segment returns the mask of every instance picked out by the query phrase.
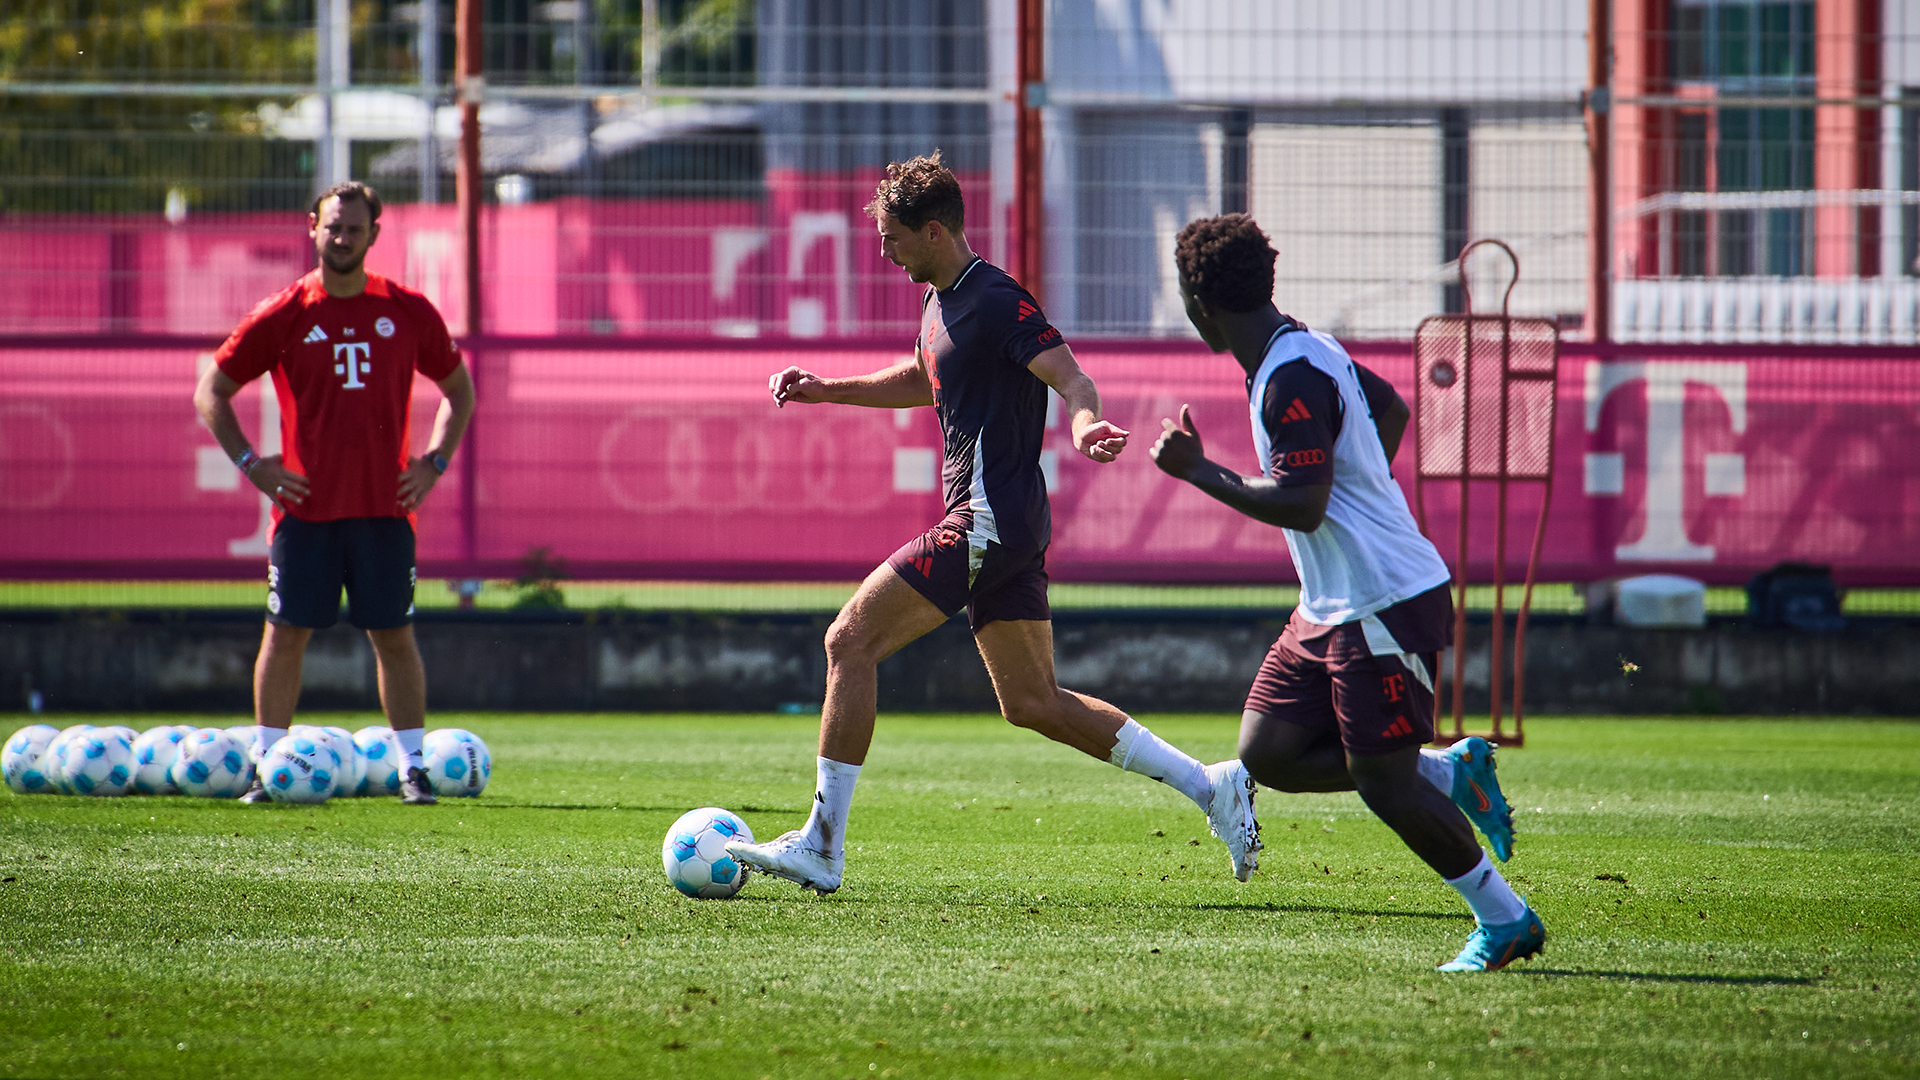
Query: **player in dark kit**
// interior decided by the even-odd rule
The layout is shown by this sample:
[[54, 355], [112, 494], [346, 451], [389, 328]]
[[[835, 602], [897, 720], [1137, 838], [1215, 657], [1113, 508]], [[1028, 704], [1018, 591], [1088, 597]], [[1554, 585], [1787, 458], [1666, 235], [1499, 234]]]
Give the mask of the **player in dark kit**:
[[[425, 296], [364, 269], [364, 257], [378, 235], [379, 198], [365, 185], [349, 182], [333, 186], [316, 198], [309, 221], [320, 267], [255, 307], [221, 347], [196, 388], [194, 402], [204, 422], [246, 477], [273, 500], [267, 624], [255, 671], [256, 761], [290, 726], [300, 691], [304, 651], [313, 631], [335, 624], [343, 585], [349, 598], [349, 621], [366, 632], [375, 651], [382, 707], [405, 759], [401, 795], [409, 805], [436, 801], [422, 762], [426, 677], [411, 624], [415, 578], [414, 512], [444, 472], [474, 412], [474, 386], [443, 321]], [[281, 404], [281, 454], [259, 456], [240, 427], [230, 399], [245, 383], [270, 372]], [[425, 454], [409, 457], [409, 412], [415, 371], [435, 381], [444, 395]], [[268, 795], [258, 780], [242, 802], [265, 802]]]
[[1049, 386], [1063, 398], [1077, 451], [1096, 462], [1111, 462], [1124, 449], [1129, 433], [1102, 419], [1099, 393], [1030, 294], [1006, 273], [974, 255], [963, 235], [964, 205], [959, 185], [937, 154], [891, 165], [868, 210], [878, 226], [884, 256], [928, 288], [913, 358], [859, 378], [825, 379], [793, 366], [770, 377], [775, 404], [831, 402], [889, 408], [934, 405], [943, 432], [946, 517], [875, 568], [826, 633], [828, 668], [813, 808], [804, 827], [764, 844], [729, 843], [728, 851], [751, 866], [825, 895], [842, 883], [847, 809], [875, 727], [877, 663], [965, 608], [1006, 720], [1117, 766], [1170, 784], [1197, 803], [1228, 847], [1235, 875], [1246, 881], [1260, 848], [1252, 801], [1253, 786], [1237, 760], [1206, 766], [1169, 745], [1107, 702], [1060, 688], [1056, 682], [1044, 555], [1050, 540], [1050, 511], [1039, 461]]
[[1171, 419], [1150, 454], [1158, 467], [1254, 519], [1283, 528], [1301, 584], [1299, 604], [1257, 674], [1243, 713], [1240, 750], [1246, 768], [1259, 783], [1291, 792], [1358, 791], [1365, 803], [1470, 904], [1479, 925], [1462, 952], [1443, 971], [1493, 970], [1542, 950], [1545, 934], [1540, 919], [1510, 888], [1472, 837], [1477, 823], [1503, 861], [1512, 854], [1512, 821], [1494, 771], [1491, 746], [1476, 736], [1442, 751], [1424, 748], [1434, 737], [1433, 670], [1451, 635], [1450, 574], [1430, 542], [1419, 531], [1388, 468], [1410, 414], [1390, 384], [1353, 362], [1336, 340], [1277, 312], [1272, 299], [1276, 253], [1250, 216], [1233, 214], [1192, 222], [1179, 234], [1176, 255], [1186, 313], [1208, 347], [1230, 352], [1245, 372], [1260, 476], [1242, 476], [1208, 459], [1186, 406], [1177, 425]]

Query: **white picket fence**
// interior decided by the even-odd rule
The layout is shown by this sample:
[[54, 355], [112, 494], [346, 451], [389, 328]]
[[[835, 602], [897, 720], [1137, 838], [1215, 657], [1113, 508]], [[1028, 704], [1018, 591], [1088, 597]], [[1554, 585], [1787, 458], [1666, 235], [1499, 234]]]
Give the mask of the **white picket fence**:
[[1615, 340], [1653, 342], [1920, 345], [1920, 278], [1831, 279], [1762, 277], [1617, 281], [1613, 300]]

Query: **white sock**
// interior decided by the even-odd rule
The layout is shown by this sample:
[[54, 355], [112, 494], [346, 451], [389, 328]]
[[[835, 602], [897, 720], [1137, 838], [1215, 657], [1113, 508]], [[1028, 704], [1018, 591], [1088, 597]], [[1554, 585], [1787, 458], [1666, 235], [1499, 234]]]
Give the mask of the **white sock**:
[[854, 788], [862, 766], [843, 763], [823, 757], [817, 757], [817, 787], [811, 812], [803, 830], [809, 846], [833, 859], [842, 858], [844, 850], [844, 834]]
[[1137, 773], [1167, 784], [1188, 797], [1204, 811], [1209, 808], [1214, 790], [1201, 763], [1129, 718], [1118, 732], [1116, 743], [1110, 754], [1110, 762], [1126, 771]]
[[1443, 794], [1451, 798], [1455, 762], [1452, 756], [1444, 751], [1428, 748], [1422, 748], [1419, 753], [1418, 766], [1419, 773]]
[[251, 751], [252, 760], [257, 763], [262, 759], [275, 742], [289, 733], [287, 728], [271, 728], [260, 726], [256, 730]]
[[423, 749], [424, 727], [419, 728], [399, 729], [394, 730], [394, 737], [406, 759], [409, 766], [421, 765], [424, 761]]
[[1489, 857], [1483, 852], [1481, 860], [1472, 870], [1458, 878], [1447, 879], [1447, 884], [1454, 888], [1466, 901], [1481, 925], [1496, 925], [1513, 922], [1525, 916], [1527, 908], [1525, 904], [1515, 893], [1493, 865]]

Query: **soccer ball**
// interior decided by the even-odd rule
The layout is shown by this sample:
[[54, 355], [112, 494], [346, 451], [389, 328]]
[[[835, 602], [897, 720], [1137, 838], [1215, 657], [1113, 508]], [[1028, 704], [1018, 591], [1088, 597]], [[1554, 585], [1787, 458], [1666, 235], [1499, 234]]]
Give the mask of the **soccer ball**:
[[463, 729], [438, 729], [427, 734], [423, 742], [424, 766], [436, 794], [445, 797], [477, 797], [486, 788], [491, 772], [491, 758], [485, 743], [477, 736]]
[[244, 724], [229, 727], [223, 730], [236, 741], [251, 762], [257, 764], [258, 758], [254, 751], [256, 738], [260, 725]]
[[295, 724], [289, 730], [289, 734], [305, 737], [322, 747], [332, 750], [340, 760], [340, 768], [335, 772], [336, 784], [335, 796], [350, 794], [352, 790], [344, 786], [351, 768], [350, 759], [355, 752], [352, 736], [342, 728], [300, 724]]
[[43, 771], [52, 785], [54, 792], [60, 794], [76, 794], [63, 772], [67, 745], [75, 738], [84, 733], [94, 730], [94, 724], [77, 724], [61, 730], [49, 744], [44, 759]]
[[677, 890], [689, 897], [718, 899], [735, 896], [750, 875], [750, 869], [726, 853], [725, 844], [736, 839], [754, 843], [753, 834], [745, 822], [731, 811], [715, 807], [704, 807], [687, 812], [674, 822], [665, 835], [662, 850], [663, 864], [667, 878]]
[[132, 784], [135, 766], [132, 744], [115, 728], [96, 728], [67, 738], [59, 769], [66, 786], [75, 794], [99, 796], [123, 796]]
[[322, 729], [334, 738], [333, 747], [342, 761], [335, 797], [349, 797], [358, 795], [360, 787], [366, 776], [367, 764], [365, 756], [354, 741], [353, 734], [342, 727], [330, 726]]
[[56, 790], [48, 772], [47, 750], [52, 741], [59, 735], [59, 730], [47, 724], [36, 724], [20, 729], [10, 738], [0, 752], [0, 770], [4, 771], [5, 782], [10, 789], [21, 794], [51, 793]]
[[258, 774], [265, 790], [274, 801], [307, 804], [323, 803], [335, 793], [340, 769], [339, 755], [330, 747], [306, 736], [291, 734], [275, 741], [258, 764]]
[[363, 796], [395, 796], [399, 794], [401, 781], [400, 754], [391, 729], [383, 726], [368, 726], [353, 734], [353, 742], [364, 760], [365, 771], [356, 793]]
[[179, 744], [179, 755], [170, 773], [171, 780], [184, 794], [201, 797], [234, 798], [242, 794], [250, 787], [255, 771], [246, 746], [222, 729], [206, 728], [197, 730]]
[[174, 794], [178, 790], [167, 775], [179, 755], [179, 745], [191, 729], [184, 731], [178, 726], [161, 726], [140, 734], [132, 743], [135, 765], [135, 772], [132, 788], [137, 793], [148, 795]]

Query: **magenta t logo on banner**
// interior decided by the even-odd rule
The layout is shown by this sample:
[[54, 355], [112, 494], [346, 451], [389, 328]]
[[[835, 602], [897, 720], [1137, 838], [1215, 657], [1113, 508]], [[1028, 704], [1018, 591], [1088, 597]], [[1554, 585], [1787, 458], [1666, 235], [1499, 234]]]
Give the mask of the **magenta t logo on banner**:
[[345, 389], [365, 388], [366, 384], [360, 381], [359, 376], [371, 372], [370, 362], [362, 358], [370, 355], [370, 342], [334, 343], [333, 351], [336, 361], [341, 361], [344, 357], [344, 362], [335, 364], [335, 374], [346, 376]]
[[[1615, 389], [1634, 383], [1645, 383], [1646, 404], [1645, 529], [1638, 539], [1617, 545], [1614, 556], [1622, 561], [1713, 561], [1716, 548], [1691, 542], [1685, 527], [1685, 394], [1688, 383], [1714, 390], [1728, 406], [1733, 434], [1743, 434], [1747, 426], [1747, 364], [1741, 361], [1591, 361], [1586, 367], [1585, 428], [1589, 435], [1597, 430], [1603, 406]], [[1589, 495], [1623, 495], [1625, 491], [1624, 456], [1617, 452], [1587, 452], [1584, 462], [1584, 492]], [[1742, 495], [1745, 490], [1745, 457], [1737, 452], [1705, 454], [1704, 494], [1712, 496]]]

